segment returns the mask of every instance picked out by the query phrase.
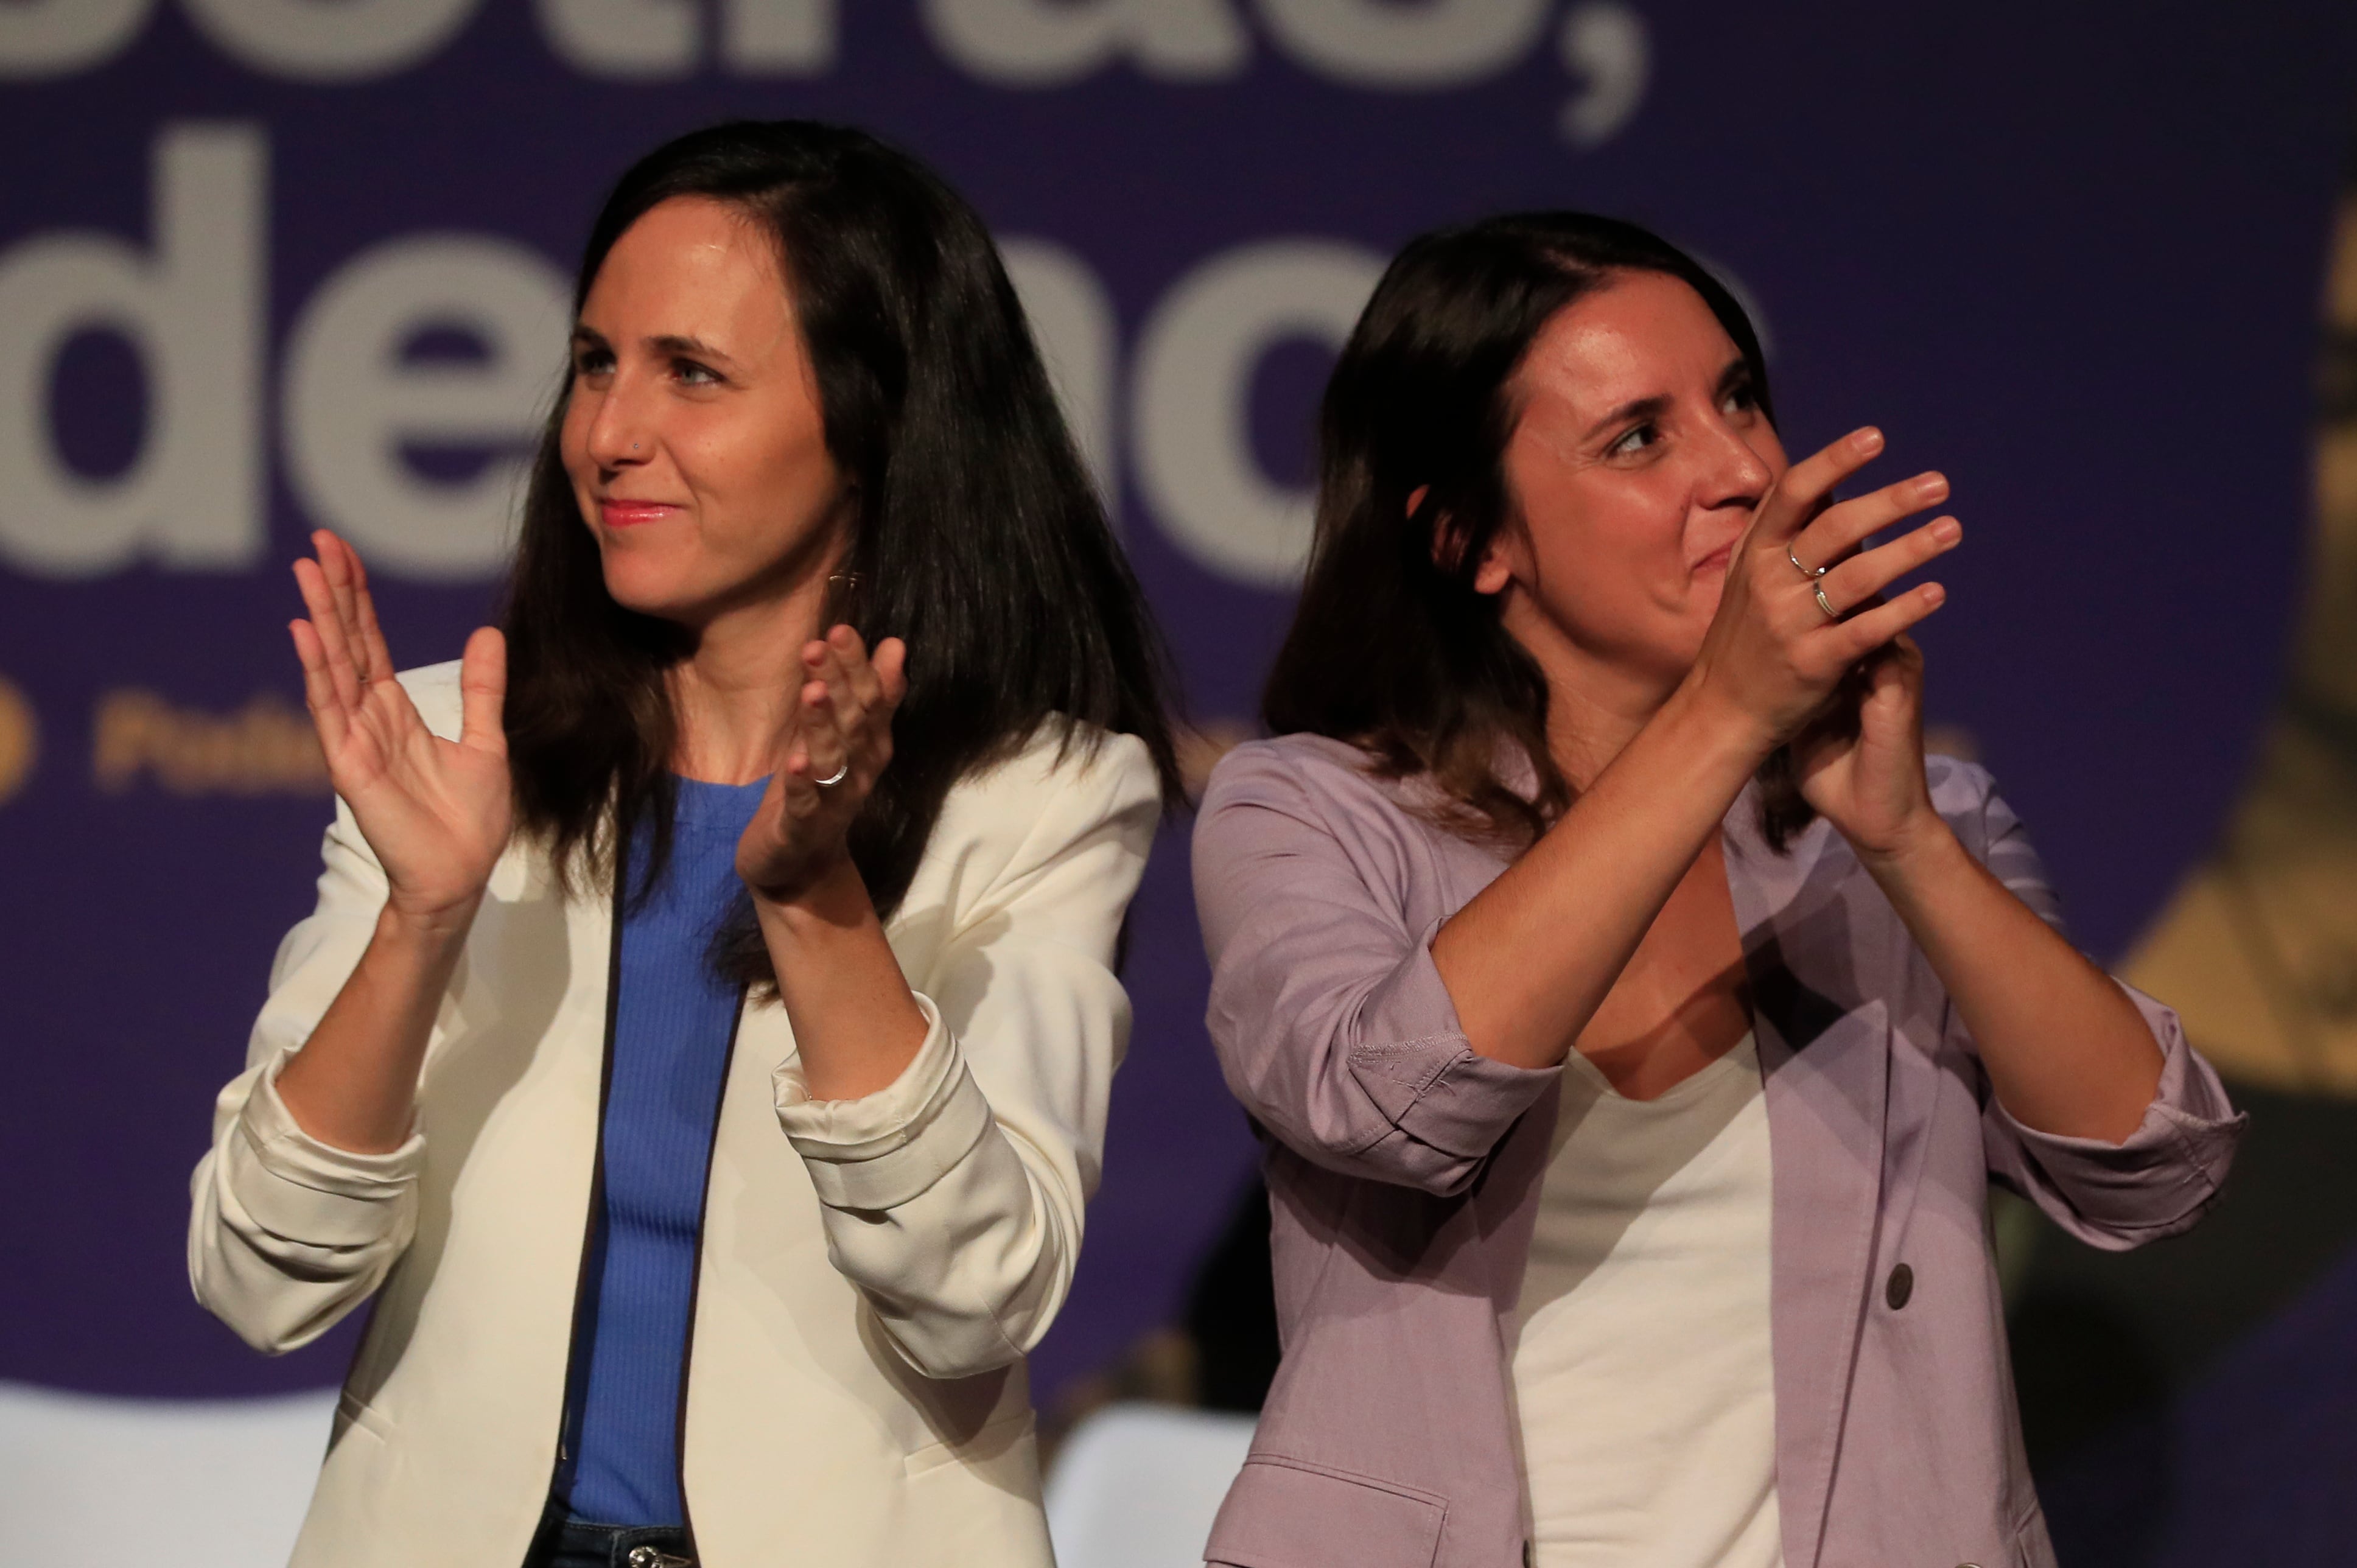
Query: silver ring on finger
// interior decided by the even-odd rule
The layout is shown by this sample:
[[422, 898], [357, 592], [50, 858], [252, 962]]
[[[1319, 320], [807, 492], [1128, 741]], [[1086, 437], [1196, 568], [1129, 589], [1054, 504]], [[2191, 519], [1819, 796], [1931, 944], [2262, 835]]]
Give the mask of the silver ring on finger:
[[1818, 607], [1829, 620], [1837, 622], [1840, 618], [1840, 612], [1836, 610], [1828, 598], [1824, 587], [1820, 585], [1813, 589], [1813, 596]]
[[849, 765], [846, 758], [831, 776], [813, 780], [816, 787], [822, 789], [829, 788], [840, 783], [849, 773]]
[[1801, 564], [1791, 542], [1787, 542], [1787, 556], [1793, 567], [1806, 578], [1813, 580], [1821, 579], [1832, 569], [1830, 565], [1823, 565], [1813, 569]]

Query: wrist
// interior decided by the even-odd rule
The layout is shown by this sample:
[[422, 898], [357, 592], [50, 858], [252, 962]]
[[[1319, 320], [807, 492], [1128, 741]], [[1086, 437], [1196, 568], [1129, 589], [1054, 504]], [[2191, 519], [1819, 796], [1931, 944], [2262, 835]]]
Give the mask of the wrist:
[[787, 886], [768, 888], [748, 886], [757, 917], [763, 928], [789, 936], [817, 927], [837, 929], [875, 919], [874, 906], [856, 865], [847, 854], [838, 854], [814, 875]]
[[1750, 778], [1775, 749], [1782, 738], [1753, 714], [1730, 699], [1697, 673], [1679, 684], [1655, 718], [1666, 736], [1674, 736], [1682, 753], [1725, 770], [1739, 781]]
[[1852, 847], [1869, 874], [1886, 886], [1914, 884], [1926, 875], [1935, 875], [1968, 856], [1948, 823], [1927, 805], [1885, 842], [1868, 846], [1853, 842]]
[[389, 899], [378, 916], [374, 933], [379, 943], [431, 955], [453, 950], [464, 943], [481, 900], [480, 891], [457, 902], [416, 907], [407, 906], [396, 898]]

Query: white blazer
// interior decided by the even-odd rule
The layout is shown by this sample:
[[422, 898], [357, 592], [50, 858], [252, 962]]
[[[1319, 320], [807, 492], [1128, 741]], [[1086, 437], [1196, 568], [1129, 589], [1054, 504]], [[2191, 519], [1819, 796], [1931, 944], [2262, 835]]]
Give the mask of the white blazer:
[[[682, 1414], [682, 1490], [705, 1568], [784, 1564], [1049, 1564], [1023, 1357], [1047, 1328], [1069, 1287], [1101, 1156], [1110, 1079], [1127, 1040], [1129, 1004], [1112, 970], [1116, 935], [1158, 821], [1157, 779], [1142, 742], [1115, 735], [1061, 752], [1053, 735], [952, 789], [888, 937], [931, 1027], [918, 1058], [892, 1087], [854, 1102], [809, 1100], [782, 1007], [748, 1003], [734, 1042], [709, 1168]], [[529, 1548], [554, 1477], [599, 1140], [616, 928], [608, 897], [564, 897], [543, 854], [520, 842], [499, 863], [430, 1036], [413, 1137], [392, 1155], [356, 1155], [309, 1139], [288, 1116], [274, 1084], [359, 961], [388, 890], [381, 866], [339, 801], [315, 911], [284, 940], [243, 1071], [219, 1096], [211, 1149], [195, 1171], [188, 1265], [197, 1298], [259, 1349], [280, 1352], [311, 1340], [373, 1294], [375, 1313], [348, 1380], [295, 1564], [515, 1568]], [[455, 736], [460, 714], [456, 664], [403, 677], [428, 726]]]

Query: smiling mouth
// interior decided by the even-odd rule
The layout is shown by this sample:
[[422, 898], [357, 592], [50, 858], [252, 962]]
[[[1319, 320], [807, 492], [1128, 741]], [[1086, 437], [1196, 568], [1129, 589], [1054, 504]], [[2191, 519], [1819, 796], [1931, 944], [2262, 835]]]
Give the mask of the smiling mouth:
[[597, 504], [601, 523], [611, 528], [625, 528], [655, 522], [681, 509], [668, 503], [602, 499]]
[[1730, 562], [1734, 541], [1730, 542], [1695, 561], [1690, 570], [1696, 575], [1714, 569], [1725, 569]]

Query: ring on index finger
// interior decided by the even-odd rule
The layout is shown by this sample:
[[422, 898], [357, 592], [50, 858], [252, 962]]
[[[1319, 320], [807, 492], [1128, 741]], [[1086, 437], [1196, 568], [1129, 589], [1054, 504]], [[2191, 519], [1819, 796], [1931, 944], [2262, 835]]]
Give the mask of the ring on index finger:
[[1822, 565], [1813, 569], [1801, 564], [1792, 543], [1788, 541], [1787, 549], [1788, 559], [1797, 571], [1813, 581], [1824, 577], [1831, 569], [1830, 565]]
[[1822, 585], [1818, 585], [1813, 591], [1816, 604], [1825, 616], [1829, 621], [1837, 621], [1841, 618], [1840, 614], [1830, 602]]

